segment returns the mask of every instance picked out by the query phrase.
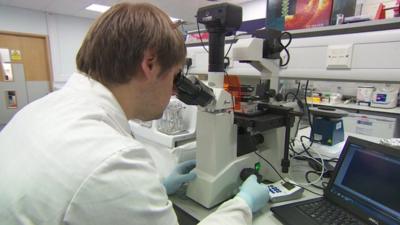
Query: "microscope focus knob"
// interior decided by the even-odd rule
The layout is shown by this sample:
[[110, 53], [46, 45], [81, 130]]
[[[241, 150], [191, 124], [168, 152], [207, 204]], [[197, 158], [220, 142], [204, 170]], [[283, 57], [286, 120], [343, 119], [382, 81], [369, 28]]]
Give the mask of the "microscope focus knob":
[[244, 181], [250, 176], [253, 175], [253, 174], [257, 176], [257, 182], [260, 183], [261, 183], [262, 179], [262, 176], [253, 168], [246, 168], [242, 169], [242, 170], [240, 174], [240, 178], [243, 182]]
[[269, 97], [275, 97], [276, 95], [276, 91], [273, 89], [268, 89], [270, 90], [266, 91], [266, 95]]
[[253, 135], [252, 138], [256, 145], [258, 145], [264, 143], [264, 136], [261, 134], [255, 134], [257, 135]]

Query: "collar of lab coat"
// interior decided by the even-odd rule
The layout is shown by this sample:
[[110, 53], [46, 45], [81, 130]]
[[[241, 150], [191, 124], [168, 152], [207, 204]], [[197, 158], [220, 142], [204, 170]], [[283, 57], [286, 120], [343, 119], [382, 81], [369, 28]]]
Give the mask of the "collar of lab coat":
[[73, 73], [64, 87], [68, 89], [72, 89], [78, 93], [82, 93], [81, 97], [84, 96], [90, 98], [95, 102], [101, 107], [105, 109], [107, 113], [115, 119], [119, 126], [121, 128], [131, 136], [131, 131], [129, 125], [128, 120], [122, 108], [115, 97], [109, 89], [99, 82], [81, 73], [77, 72]]

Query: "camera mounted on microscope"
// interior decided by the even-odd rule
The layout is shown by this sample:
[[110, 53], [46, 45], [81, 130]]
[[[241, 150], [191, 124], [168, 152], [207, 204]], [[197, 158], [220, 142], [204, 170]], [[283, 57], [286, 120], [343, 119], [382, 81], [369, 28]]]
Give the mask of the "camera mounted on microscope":
[[242, 21], [242, 7], [227, 3], [221, 3], [200, 8], [197, 13], [197, 22], [205, 25], [208, 32], [211, 33], [226, 33], [230, 35], [237, 30], [238, 30], [241, 25]]
[[[241, 26], [242, 20], [242, 7], [226, 3], [222, 3], [220, 4], [212, 5], [200, 8], [197, 13], [197, 22], [205, 25], [206, 29], [209, 34], [209, 66], [208, 71], [224, 74], [224, 60], [225, 54], [224, 49], [225, 41], [225, 37], [233, 34]], [[215, 98], [213, 90], [194, 77], [186, 77], [181, 73], [174, 79], [174, 84], [177, 91], [177, 98], [187, 104], [192, 105], [199, 105], [203, 107], [213, 103]]]
[[197, 22], [205, 25], [206, 29], [209, 34], [209, 65], [208, 72], [220, 72], [224, 73], [224, 60], [225, 54], [224, 50], [225, 42], [225, 36], [231, 35], [240, 28], [242, 21], [242, 7], [227, 3], [221, 3], [200, 8], [197, 12]]

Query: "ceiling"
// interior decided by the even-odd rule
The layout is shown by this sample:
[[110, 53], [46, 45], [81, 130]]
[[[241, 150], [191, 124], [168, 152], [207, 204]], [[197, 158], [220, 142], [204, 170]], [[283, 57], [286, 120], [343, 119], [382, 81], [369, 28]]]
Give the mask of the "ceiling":
[[194, 16], [198, 8], [210, 4], [214, 4], [217, 2], [228, 2], [238, 4], [250, 1], [250, 0], [174, 0], [146, 0], [148, 1], [138, 0], [0, 0], [0, 5], [12, 6], [17, 7], [41, 11], [50, 13], [89, 18], [95, 18], [100, 14], [98, 13], [85, 10], [86, 7], [93, 3], [111, 6], [119, 2], [146, 2], [154, 4], [165, 11], [172, 17], [183, 19], [190, 24], [195, 22]]

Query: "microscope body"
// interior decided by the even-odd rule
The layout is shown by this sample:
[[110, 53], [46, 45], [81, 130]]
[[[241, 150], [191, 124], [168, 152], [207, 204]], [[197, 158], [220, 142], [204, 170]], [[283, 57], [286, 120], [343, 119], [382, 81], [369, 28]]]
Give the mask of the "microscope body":
[[[207, 99], [199, 104], [197, 114], [196, 137], [197, 144], [196, 155], [197, 164], [195, 170], [197, 178], [188, 184], [187, 196], [205, 207], [210, 208], [230, 198], [236, 194], [241, 183], [240, 174], [243, 169], [254, 166], [260, 159], [253, 152], [259, 149], [261, 154], [273, 161], [274, 167], [280, 167], [279, 163], [283, 156], [284, 148], [281, 140], [286, 134], [284, 130], [280, 128], [284, 124], [291, 124], [281, 116], [273, 117], [269, 115], [260, 115], [264, 119], [259, 120], [260, 116], [255, 118], [238, 116], [234, 111], [234, 100], [231, 94], [224, 89], [224, 79], [225, 75], [224, 64], [224, 55], [225, 35], [236, 30], [240, 27], [242, 15], [241, 8], [227, 3], [222, 3], [215, 5], [200, 8], [197, 14], [197, 21], [205, 25], [210, 36], [209, 43], [209, 65], [207, 86], [197, 81], [197, 87], [181, 88], [183, 98], [179, 98], [180, 94], [178, 85], [178, 98], [188, 104], [195, 104], [198, 99]], [[280, 65], [274, 60], [263, 59], [260, 49], [256, 49], [257, 56], [242, 55], [233, 60], [239, 60], [243, 57], [250, 58], [242, 61], [250, 60], [252, 65], [271, 79], [270, 73], [276, 75]], [[272, 181], [280, 180], [270, 167], [265, 166], [262, 172], [267, 174]], [[254, 142], [254, 135], [263, 137], [261, 142]], [[259, 42], [253, 42], [253, 48], [259, 48]], [[201, 90], [194, 95], [191, 90]], [[184, 101], [184, 99], [196, 99], [196, 101]], [[189, 82], [181, 82], [190, 85]], [[203, 98], [198, 98], [201, 94]], [[278, 118], [278, 122], [273, 120]], [[277, 114], [281, 114], [280, 110]]]
[[228, 3], [222, 3], [201, 8], [197, 11], [197, 21], [205, 25], [209, 35], [209, 58], [208, 81], [207, 85], [212, 89], [215, 98], [212, 103], [198, 109], [196, 133], [197, 147], [196, 153], [197, 165], [195, 169], [197, 177], [193, 182], [189, 183], [187, 191], [187, 196], [204, 206], [210, 208], [229, 198], [234, 195], [240, 183], [239, 176], [241, 169], [249, 165], [249, 156], [237, 157], [236, 151], [237, 129], [234, 123], [233, 97], [224, 88], [224, 78], [225, 74], [224, 61], [224, 54], [225, 36], [229, 33], [236, 31], [240, 26], [242, 21], [242, 8]]
[[215, 96], [215, 103], [203, 108], [199, 106], [197, 114], [196, 139], [197, 143], [196, 156], [197, 163], [195, 170], [197, 178], [189, 184], [186, 192], [187, 196], [199, 203], [205, 207], [210, 208], [233, 196], [236, 192], [241, 183], [239, 175], [242, 169], [254, 164], [255, 160], [249, 155], [238, 157], [236, 152], [237, 142], [237, 127], [234, 123], [233, 99], [230, 93], [224, 90], [223, 85], [223, 75], [216, 73], [209, 73], [208, 86], [214, 86], [212, 89]]

